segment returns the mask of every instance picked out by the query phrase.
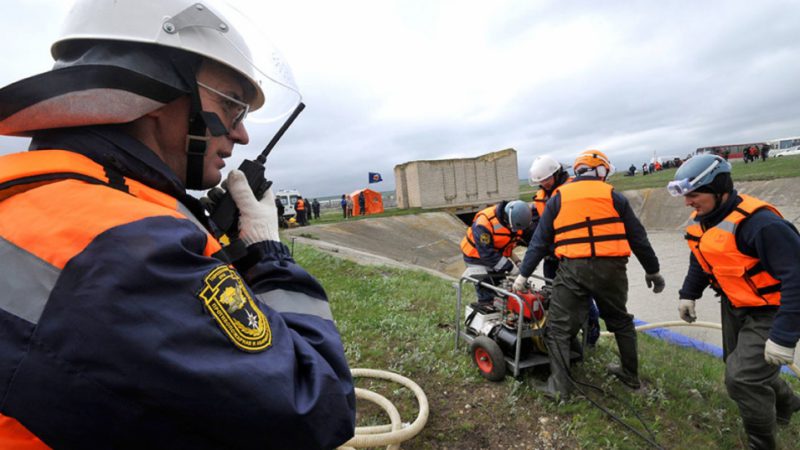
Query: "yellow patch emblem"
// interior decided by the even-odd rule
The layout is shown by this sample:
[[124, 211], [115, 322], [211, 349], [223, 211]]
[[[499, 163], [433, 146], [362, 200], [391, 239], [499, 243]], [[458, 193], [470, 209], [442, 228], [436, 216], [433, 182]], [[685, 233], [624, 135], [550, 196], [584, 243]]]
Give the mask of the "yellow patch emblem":
[[255, 303], [237, 273], [227, 266], [219, 266], [210, 272], [204, 279], [204, 285], [198, 296], [203, 301], [206, 308], [215, 319], [228, 338], [241, 350], [249, 352], [259, 352], [271, 346], [271, 329], [265, 316]]
[[482, 234], [479, 239], [480, 243], [484, 245], [488, 245], [489, 244], [491, 239], [489, 235], [487, 234]]

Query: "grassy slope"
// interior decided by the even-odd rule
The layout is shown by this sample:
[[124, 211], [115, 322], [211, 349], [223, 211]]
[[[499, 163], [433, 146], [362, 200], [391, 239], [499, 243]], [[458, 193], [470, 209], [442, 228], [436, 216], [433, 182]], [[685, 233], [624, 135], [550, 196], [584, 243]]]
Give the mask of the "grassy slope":
[[[764, 162], [760, 162], [744, 164], [741, 160], [732, 160], [732, 174], [735, 182], [740, 181], [768, 180], [781, 178], [800, 177], [800, 156], [792, 156], [788, 157], [771, 158]], [[610, 178], [610, 183], [619, 191], [649, 188], [666, 188], [667, 183], [673, 179], [676, 169], [668, 169], [643, 177], [639, 171], [634, 177], [626, 177], [619, 173]], [[520, 186], [520, 199], [529, 201], [536, 189], [528, 185], [527, 181], [521, 181]]]
[[[297, 261], [320, 280], [328, 293], [351, 366], [386, 369], [403, 374], [419, 383], [430, 399], [431, 417], [421, 435], [403, 445], [404, 449], [429, 449], [510, 448], [521, 442], [523, 448], [603, 448], [634, 449], [646, 447], [641, 441], [583, 399], [556, 405], [532, 390], [531, 384], [545, 379], [546, 370], [528, 371], [520, 381], [509, 377], [500, 383], [491, 383], [482, 379], [472, 365], [463, 345], [457, 354], [453, 350], [455, 290], [450, 283], [421, 272], [362, 266], [323, 254], [310, 247], [296, 245]], [[616, 360], [614, 341], [606, 337], [574, 372], [579, 380], [598, 385], [630, 403], [654, 432], [658, 443], [665, 448], [680, 449], [715, 448], [743, 448], [741, 427], [735, 405], [725, 394], [722, 362], [702, 353], [669, 345], [644, 335], [640, 341], [641, 374], [645, 387], [639, 394], [627, 391], [604, 374], [605, 364]], [[375, 389], [392, 400], [399, 408], [404, 421], [412, 422], [416, 414], [416, 403], [407, 390], [375, 383]], [[779, 448], [794, 448], [800, 437], [800, 419], [779, 432]], [[368, 404], [359, 404], [359, 425], [388, 423], [387, 418]], [[633, 424], [633, 412], [607, 396], [591, 393], [592, 397]], [[466, 301], [472, 301], [474, 294], [469, 286]], [[369, 387], [369, 383], [359, 379], [358, 386]], [[795, 389], [800, 389], [800, 385], [793, 379]]]

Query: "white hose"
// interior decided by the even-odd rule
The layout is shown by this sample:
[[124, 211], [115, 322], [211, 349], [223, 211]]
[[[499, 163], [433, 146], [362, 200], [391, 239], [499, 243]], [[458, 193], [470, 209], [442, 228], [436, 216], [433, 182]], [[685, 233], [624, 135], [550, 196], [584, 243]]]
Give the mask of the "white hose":
[[396, 450], [400, 448], [399, 444], [416, 436], [423, 428], [427, 421], [429, 413], [429, 406], [427, 398], [423, 390], [411, 380], [398, 374], [382, 370], [357, 368], [351, 370], [353, 377], [365, 377], [383, 379], [398, 383], [409, 389], [415, 394], [419, 407], [419, 414], [413, 423], [408, 426], [403, 426], [397, 409], [388, 399], [371, 391], [356, 387], [356, 397], [375, 403], [386, 411], [390, 418], [391, 425], [385, 425], [365, 427], [356, 427], [355, 436], [340, 447], [340, 450], [381, 446], [386, 445], [388, 450]]
[[[665, 322], [652, 323], [635, 327], [636, 331], [645, 331], [651, 329], [673, 327], [678, 326], [699, 327], [717, 329], [721, 330], [721, 324], [709, 322], [696, 322], [690, 323], [683, 321], [669, 321]], [[800, 368], [793, 363], [787, 366], [793, 371], [796, 376], [800, 377]], [[603, 331], [599, 336], [613, 336], [613, 333], [608, 331]]]

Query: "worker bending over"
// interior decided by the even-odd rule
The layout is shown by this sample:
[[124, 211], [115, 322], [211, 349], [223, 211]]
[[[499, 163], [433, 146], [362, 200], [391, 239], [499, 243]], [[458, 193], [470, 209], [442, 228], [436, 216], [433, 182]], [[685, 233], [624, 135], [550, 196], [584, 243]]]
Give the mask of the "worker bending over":
[[[513, 276], [519, 272], [513, 253], [514, 248], [521, 243], [527, 244], [531, 236], [531, 226], [532, 214], [531, 207], [526, 203], [520, 200], [504, 201], [478, 212], [461, 243], [462, 255], [467, 268], [464, 274], [493, 285], [496, 278], [501, 278], [509, 274]], [[494, 296], [493, 290], [476, 285], [476, 289], [479, 302], [491, 302]]]

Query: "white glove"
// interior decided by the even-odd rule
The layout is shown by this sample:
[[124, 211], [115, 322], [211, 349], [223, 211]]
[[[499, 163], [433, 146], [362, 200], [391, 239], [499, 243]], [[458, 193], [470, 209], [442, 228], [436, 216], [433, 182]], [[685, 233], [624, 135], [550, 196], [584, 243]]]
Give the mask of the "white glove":
[[795, 348], [782, 346], [768, 339], [765, 344], [764, 357], [766, 362], [772, 365], [777, 365], [792, 364], [794, 360], [794, 356]]
[[528, 290], [527, 277], [526, 277], [522, 275], [518, 275], [515, 280], [512, 287], [513, 291], [517, 292], [518, 291], [524, 291]]
[[687, 323], [691, 323], [695, 322], [697, 318], [695, 308], [695, 300], [681, 299], [679, 301], [679, 307], [678, 309], [680, 317]]
[[240, 170], [232, 170], [227, 177], [227, 187], [240, 213], [239, 222], [239, 235], [243, 242], [248, 245], [264, 241], [279, 241], [279, 232], [277, 212], [274, 195], [271, 188], [267, 190], [260, 202], [256, 198], [249, 186], [245, 175]]
[[645, 278], [647, 287], [650, 288], [652, 287], [654, 293], [659, 293], [663, 291], [665, 287], [665, 281], [663, 277], [658, 272], [651, 274], [646, 274]]

